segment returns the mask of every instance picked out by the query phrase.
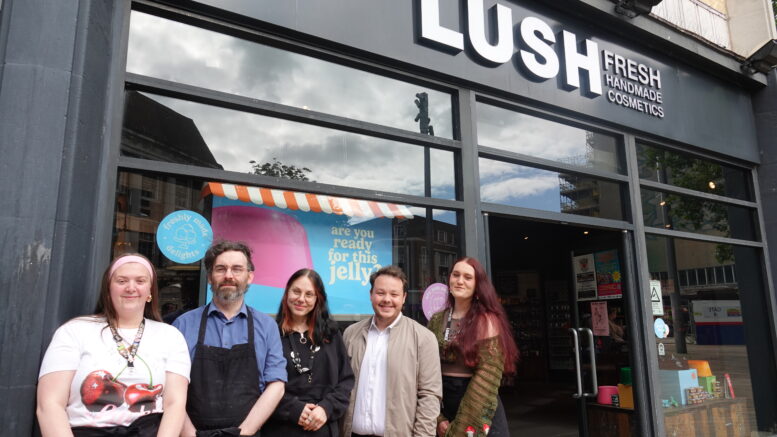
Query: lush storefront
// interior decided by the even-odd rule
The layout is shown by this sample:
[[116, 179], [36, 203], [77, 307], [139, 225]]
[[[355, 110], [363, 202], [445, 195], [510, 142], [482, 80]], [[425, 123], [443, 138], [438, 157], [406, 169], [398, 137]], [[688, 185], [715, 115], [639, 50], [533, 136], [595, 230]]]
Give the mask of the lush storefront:
[[[622, 20], [580, 5], [569, 10], [535, 1], [293, 2], [203, 1], [119, 1], [111, 7], [87, 2], [75, 14], [83, 41], [84, 81], [68, 84], [83, 121], [91, 129], [79, 136], [68, 176], [79, 184], [55, 189], [45, 199], [89, 214], [59, 244], [79, 249], [86, 277], [94, 276], [112, 255], [134, 250], [150, 257], [158, 269], [163, 307], [170, 315], [205, 302], [208, 293], [198, 258], [186, 251], [197, 241], [197, 222], [168, 234], [183, 250], [171, 250], [160, 243], [164, 220], [204, 217], [215, 238], [244, 239], [256, 250], [257, 273], [248, 303], [274, 314], [286, 277], [301, 266], [321, 271], [335, 316], [345, 325], [370, 313], [367, 277], [378, 265], [399, 264], [408, 274], [411, 289], [404, 313], [425, 323], [422, 293], [432, 283], [444, 282], [456, 257], [467, 254], [485, 261], [511, 318], [523, 357], [518, 375], [503, 388], [514, 434], [534, 435], [556, 420], [578, 435], [742, 435], [776, 430], [775, 328], [765, 220], [757, 174], [761, 157], [752, 94], [764, 84], [707, 59], [706, 63]], [[97, 294], [71, 291], [76, 277], [43, 296], [48, 306], [35, 313], [47, 318], [28, 347], [42, 349], [53, 326], [90, 306]], [[601, 386], [620, 386], [620, 406], [612, 404], [593, 394]], [[57, 269], [71, 269], [68, 250], [47, 259]], [[555, 409], [524, 409], [545, 402], [560, 402]], [[106, 95], [98, 97], [90, 84], [101, 83]], [[82, 303], [60, 303], [77, 295]]]

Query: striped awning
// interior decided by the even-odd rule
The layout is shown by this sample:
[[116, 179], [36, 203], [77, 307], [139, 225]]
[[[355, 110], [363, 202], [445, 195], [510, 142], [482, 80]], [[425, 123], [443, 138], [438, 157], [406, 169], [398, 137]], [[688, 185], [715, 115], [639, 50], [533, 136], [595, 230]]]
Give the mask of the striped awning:
[[272, 207], [296, 210], [319, 212], [357, 217], [396, 218], [412, 219], [413, 215], [407, 206], [390, 203], [370, 201], [316, 194], [282, 190], [260, 187], [239, 185], [215, 182], [208, 182], [203, 189], [203, 196], [211, 195]]

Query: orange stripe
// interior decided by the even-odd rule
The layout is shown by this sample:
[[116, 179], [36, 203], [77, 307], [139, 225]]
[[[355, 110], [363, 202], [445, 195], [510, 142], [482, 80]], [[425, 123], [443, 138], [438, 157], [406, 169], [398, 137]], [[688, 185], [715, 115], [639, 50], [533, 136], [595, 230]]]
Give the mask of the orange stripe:
[[343, 211], [339, 204], [338, 200], [332, 197], [328, 197], [328, 200], [330, 204], [330, 207], [333, 212], [334, 213], [338, 215], [342, 215]]
[[305, 193], [305, 196], [308, 202], [311, 211], [316, 212], [322, 212], [322, 210], [317, 198], [314, 194]]
[[271, 207], [275, 206], [275, 202], [272, 196], [271, 190], [266, 188], [260, 188], [260, 193], [264, 204]]
[[210, 183], [206, 183], [203, 187], [201, 191], [201, 197], [203, 197], [203, 198], [209, 195], [213, 194], [211, 187], [212, 182]]
[[393, 213], [394, 213], [395, 217], [404, 217], [404, 216], [397, 206], [394, 204], [390, 203], [386, 203], [386, 204]]
[[375, 202], [370, 201], [366, 201], [375, 216], [378, 217], [384, 217], [383, 213]]
[[293, 192], [287, 191], [283, 191], [282, 193], [287, 205], [287, 208], [294, 210], [299, 210], [299, 206]]
[[212, 182], [209, 184], [213, 194], [220, 197], [225, 197], [225, 194], [223, 190], [223, 185], [220, 183], [216, 183]]
[[354, 199], [348, 199], [348, 201], [350, 205], [353, 212], [354, 216], [357, 216], [362, 217], [366, 215], [366, 213], [362, 211], [361, 207], [358, 202]]
[[246, 186], [239, 185], [235, 185], [236, 192], [239, 200], [243, 201], [244, 202], [251, 203], [250, 197]]

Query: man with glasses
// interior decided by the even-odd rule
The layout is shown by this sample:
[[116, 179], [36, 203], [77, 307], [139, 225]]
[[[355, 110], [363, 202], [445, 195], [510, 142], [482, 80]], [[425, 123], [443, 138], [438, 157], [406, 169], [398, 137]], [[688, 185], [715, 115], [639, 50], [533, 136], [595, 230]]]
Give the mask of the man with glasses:
[[241, 242], [221, 241], [212, 245], [206, 253], [204, 262], [213, 297], [209, 304], [186, 313], [175, 320], [174, 324], [184, 335], [188, 344], [192, 364], [183, 436], [209, 436], [236, 435], [259, 436], [259, 430], [272, 413], [283, 395], [287, 377], [285, 360], [276, 323], [268, 316], [244, 304], [244, 296], [254, 276], [254, 266], [251, 260], [251, 249]]

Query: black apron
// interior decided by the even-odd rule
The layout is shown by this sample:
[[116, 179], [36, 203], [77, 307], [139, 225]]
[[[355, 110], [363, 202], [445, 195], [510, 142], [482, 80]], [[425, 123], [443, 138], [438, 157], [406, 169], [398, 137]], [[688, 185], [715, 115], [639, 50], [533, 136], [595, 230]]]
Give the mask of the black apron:
[[247, 416], [261, 394], [259, 387], [260, 378], [254, 346], [254, 323], [250, 308], [247, 308], [248, 343], [233, 345], [231, 349], [205, 345], [204, 341], [210, 304], [203, 310], [194, 359], [192, 363], [186, 409], [189, 417], [197, 430], [214, 430], [238, 427]]

